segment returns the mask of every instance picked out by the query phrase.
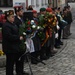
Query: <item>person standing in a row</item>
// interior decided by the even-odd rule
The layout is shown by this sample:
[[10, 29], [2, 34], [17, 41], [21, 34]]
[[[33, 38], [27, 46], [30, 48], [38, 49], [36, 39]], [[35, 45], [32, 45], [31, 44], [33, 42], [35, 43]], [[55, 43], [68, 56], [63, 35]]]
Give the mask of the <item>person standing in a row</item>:
[[15, 18], [15, 22], [14, 20], [15, 23], [18, 27], [23, 24], [24, 20], [23, 22], [23, 11], [22, 7], [15, 7], [14, 10], [16, 15]]
[[25, 52], [21, 50], [20, 51], [19, 45], [20, 47], [20, 41], [24, 39], [23, 38], [22, 36], [19, 36], [19, 31], [17, 26], [14, 22], [14, 18], [15, 20], [14, 15], [14, 14], [13, 10], [8, 10], [10, 11], [6, 11], [5, 16], [6, 16], [6, 20], [8, 20], [3, 24], [2, 29], [2, 38], [3, 36], [2, 43], [3, 51], [6, 55], [6, 75], [15, 75], [13, 73], [14, 67], [14, 63], [16, 67], [16, 75], [30, 75], [28, 73], [24, 74], [23, 73], [23, 65], [24, 67], [23, 63], [24, 61], [21, 57], [21, 60], [19, 60], [20, 56], [23, 56], [21, 55]]
[[65, 7], [67, 8], [67, 10], [68, 22], [69, 26], [68, 24], [68, 36], [72, 35], [71, 34], [70, 27], [71, 27], [72, 19], [72, 15], [71, 11], [70, 6]]
[[[19, 29], [21, 25], [25, 22], [23, 18], [23, 8], [21, 7], [15, 7], [14, 9], [16, 16], [15, 14], [15, 18], [14, 23], [18, 26], [18, 30]], [[22, 59], [23, 59], [22, 64], [22, 68], [23, 74], [27, 75], [26, 74], [26, 72], [24, 70], [24, 60], [27, 59], [26, 56], [23, 56]]]

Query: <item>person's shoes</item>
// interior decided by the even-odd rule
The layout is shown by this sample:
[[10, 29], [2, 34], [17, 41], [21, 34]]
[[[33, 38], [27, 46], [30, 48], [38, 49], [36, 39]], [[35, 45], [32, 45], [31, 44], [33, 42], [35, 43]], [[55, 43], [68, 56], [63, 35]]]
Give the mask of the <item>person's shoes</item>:
[[61, 38], [64, 39], [68, 39], [66, 36], [65, 38]]
[[60, 49], [61, 48], [59, 44], [58, 46], [55, 46], [56, 49]]
[[38, 64], [38, 62], [36, 61], [31, 61], [31, 64]]
[[25, 72], [21, 73], [17, 73], [16, 75], [29, 75], [29, 73]]
[[48, 59], [47, 56], [43, 56], [45, 57], [40, 57], [41, 62], [43, 60], [47, 60]]
[[55, 50], [51, 50], [51, 54], [53, 54], [57, 53], [57, 49], [53, 49]]
[[71, 32], [70, 35], [72, 34]]
[[69, 33], [69, 37], [71, 34], [73, 33]]
[[63, 45], [63, 42], [60, 41], [60, 45]]
[[25, 72], [24, 71], [22, 75], [29, 75], [29, 73]]

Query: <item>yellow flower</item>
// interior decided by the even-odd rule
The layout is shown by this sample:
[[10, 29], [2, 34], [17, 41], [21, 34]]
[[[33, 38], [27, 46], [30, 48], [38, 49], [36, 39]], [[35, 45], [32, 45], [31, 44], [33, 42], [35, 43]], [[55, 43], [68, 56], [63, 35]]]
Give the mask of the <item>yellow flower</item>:
[[54, 25], [57, 23], [53, 22], [53, 26]]
[[44, 28], [48, 25], [46, 24], [42, 25], [44, 26]]
[[49, 22], [51, 22], [50, 18], [48, 21]]
[[1, 49], [0, 52], [0, 56], [4, 55], [4, 53]]
[[54, 19], [57, 20], [56, 16]]

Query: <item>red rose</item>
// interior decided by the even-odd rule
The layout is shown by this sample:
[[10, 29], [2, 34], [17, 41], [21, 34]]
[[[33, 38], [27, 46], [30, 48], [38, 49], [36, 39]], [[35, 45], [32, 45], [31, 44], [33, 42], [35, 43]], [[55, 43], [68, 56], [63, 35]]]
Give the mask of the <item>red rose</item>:
[[29, 20], [27, 24], [30, 25], [31, 23]]
[[38, 23], [39, 22], [35, 21], [35, 24], [38, 25]]
[[27, 30], [31, 30], [30, 26], [29, 28], [28, 26]]

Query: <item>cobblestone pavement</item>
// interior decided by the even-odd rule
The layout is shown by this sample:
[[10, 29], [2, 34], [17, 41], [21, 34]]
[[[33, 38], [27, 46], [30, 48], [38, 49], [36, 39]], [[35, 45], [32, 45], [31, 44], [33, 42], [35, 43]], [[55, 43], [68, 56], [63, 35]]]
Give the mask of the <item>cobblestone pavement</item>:
[[[72, 35], [68, 38], [70, 39], [64, 40], [62, 41], [66, 41], [64, 43], [64, 47], [63, 45], [62, 49], [58, 50], [58, 53], [56, 55], [45, 61], [43, 61], [47, 64], [45, 65], [44, 65], [40, 63], [36, 65], [31, 65], [33, 73], [33, 75], [75, 75], [75, 34], [74, 29], [75, 31], [75, 24], [74, 26], [75, 22], [75, 21], [73, 21], [71, 31], [72, 31]], [[5, 66], [4, 68], [0, 68], [0, 75], [5, 75]], [[25, 66], [24, 70], [30, 73], [29, 67], [27, 62], [25, 65]]]
[[[46, 61], [44, 62], [48, 65], [42, 65], [41, 63], [37, 65], [34, 66], [33, 64], [32, 67], [34, 75], [75, 75], [75, 40], [73, 39], [69, 39], [71, 40], [67, 40], [67, 44], [65, 48], [60, 52], [58, 53], [53, 57]], [[28, 67], [24, 70], [28, 71]]]
[[[73, 39], [68, 39], [66, 43], [68, 43], [64, 45], [66, 45], [64, 49], [59, 51], [58, 52], [55, 56], [50, 58], [49, 60], [43, 61], [47, 64], [45, 65], [44, 65], [40, 63], [37, 65], [31, 65], [32, 69], [34, 75], [75, 75], [75, 40]], [[5, 75], [5, 68], [0, 68], [0, 75]], [[30, 72], [28, 64], [26, 62], [24, 70], [28, 72]]]

